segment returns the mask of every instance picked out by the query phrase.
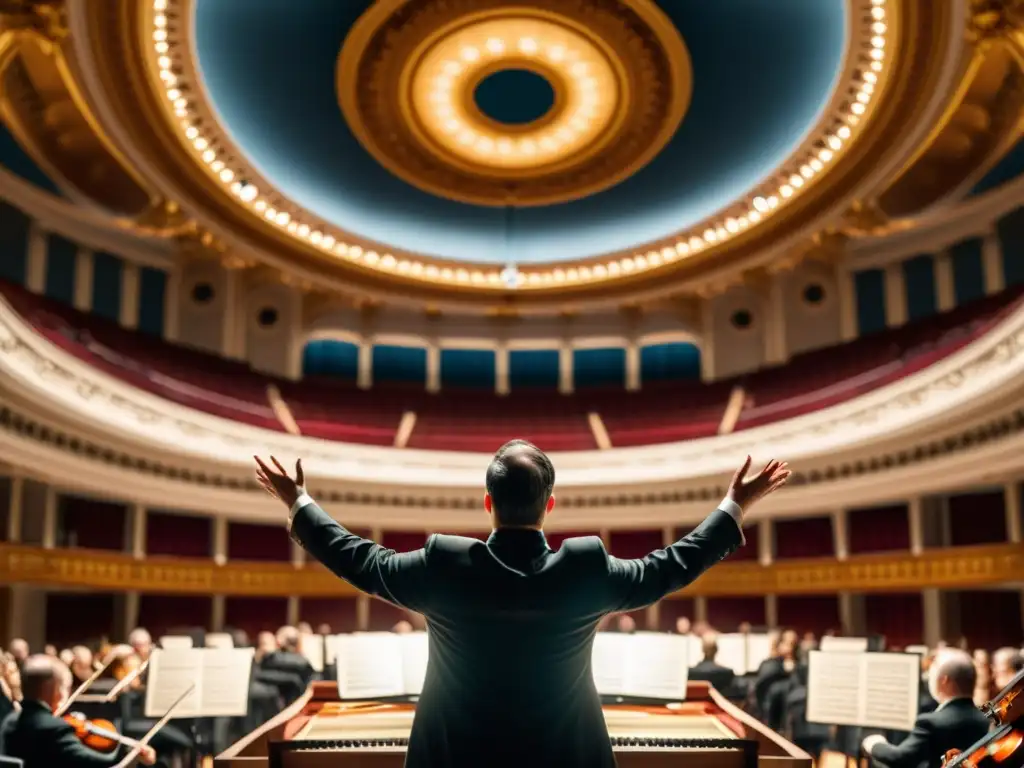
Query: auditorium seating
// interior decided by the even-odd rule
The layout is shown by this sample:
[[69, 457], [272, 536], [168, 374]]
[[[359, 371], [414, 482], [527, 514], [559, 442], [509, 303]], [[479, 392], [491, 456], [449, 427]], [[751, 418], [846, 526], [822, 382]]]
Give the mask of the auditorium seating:
[[379, 384], [367, 391], [343, 380], [309, 378], [300, 382], [281, 381], [252, 371], [248, 366], [121, 328], [115, 323], [80, 312], [7, 283], [0, 283], [2, 294], [42, 335], [69, 353], [126, 382], [174, 402], [223, 417], [274, 430], [284, 429], [267, 399], [267, 385], [276, 384], [302, 434], [326, 440], [392, 446], [404, 413], [416, 413], [416, 423], [406, 443], [409, 448], [462, 451], [489, 451], [511, 436], [525, 437], [553, 452], [598, 448], [587, 415], [598, 414], [615, 448], [697, 439], [716, 434], [732, 389], [739, 384], [747, 395], [735, 429], [747, 429], [843, 402], [933, 364], [989, 330], [1019, 304], [1022, 286], [914, 324], [798, 356], [786, 364], [733, 380], [709, 384], [693, 381], [651, 382], [637, 392], [604, 388], [582, 389], [570, 396], [551, 391], [518, 390], [504, 397], [486, 391], [449, 389], [429, 395], [420, 384]]

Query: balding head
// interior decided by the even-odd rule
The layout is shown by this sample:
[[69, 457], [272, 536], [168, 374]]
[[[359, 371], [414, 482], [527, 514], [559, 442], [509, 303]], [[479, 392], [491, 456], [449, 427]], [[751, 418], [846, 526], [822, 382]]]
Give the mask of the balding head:
[[970, 655], [959, 649], [946, 648], [937, 652], [929, 670], [929, 690], [933, 698], [940, 704], [951, 699], [965, 697], [972, 697], [977, 679], [975, 666]]
[[718, 653], [717, 636], [715, 633], [708, 633], [703, 636], [701, 640], [703, 655], [705, 661], [714, 662]]
[[276, 641], [279, 648], [284, 651], [298, 652], [300, 639], [300, 634], [298, 628], [291, 626], [282, 626], [278, 631], [276, 635]]
[[401, 620], [392, 627], [392, 632], [398, 634], [409, 634], [414, 632], [414, 628], [410, 622], [406, 620]]
[[549, 458], [535, 446], [524, 440], [514, 440], [499, 448], [487, 469], [485, 509], [493, 515], [495, 527], [534, 528], [541, 526], [545, 516], [553, 507], [553, 489], [555, 481], [555, 470]]
[[21, 686], [24, 699], [43, 702], [52, 710], [56, 709], [67, 694], [71, 680], [70, 671], [61, 661], [45, 655], [35, 655], [28, 658], [22, 666], [21, 675]]
[[144, 628], [140, 627], [135, 629], [129, 634], [128, 643], [142, 661], [148, 660], [152, 652], [153, 644], [151, 634]]

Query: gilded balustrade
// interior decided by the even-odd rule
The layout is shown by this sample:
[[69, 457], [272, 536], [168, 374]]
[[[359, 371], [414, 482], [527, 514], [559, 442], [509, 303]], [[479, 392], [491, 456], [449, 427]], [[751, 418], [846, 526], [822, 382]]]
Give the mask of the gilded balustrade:
[[[136, 591], [148, 593], [256, 596], [340, 597], [353, 596], [355, 590], [317, 564], [298, 567], [289, 564], [234, 561], [219, 565], [210, 559], [155, 557], [139, 559], [120, 553], [73, 549], [49, 549], [0, 543], [0, 583], [28, 583], [56, 588], [86, 588], [107, 592]], [[827, 558], [781, 561], [769, 566], [742, 562], [720, 564], [675, 597], [833, 594], [840, 592], [916, 591], [927, 588], [966, 589], [1024, 580], [1024, 544], [1002, 544], [989, 546], [936, 549], [915, 556], [905, 552], [855, 556], [843, 561]]]

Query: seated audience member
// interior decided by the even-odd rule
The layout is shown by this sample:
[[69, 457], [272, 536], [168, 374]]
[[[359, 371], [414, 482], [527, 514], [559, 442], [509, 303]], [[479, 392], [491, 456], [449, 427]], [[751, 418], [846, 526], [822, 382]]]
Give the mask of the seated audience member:
[[406, 620], [401, 620], [392, 627], [390, 631], [396, 634], [410, 634], [414, 632], [414, 628], [410, 622]]
[[16, 638], [11, 641], [7, 651], [19, 668], [21, 667], [29, 656], [30, 650], [28, 642], [21, 638]]
[[633, 634], [637, 631], [636, 623], [632, 616], [625, 614], [621, 614], [616, 618], [615, 625], [615, 632], [625, 634]]
[[1024, 654], [1021, 650], [1010, 647], [1005, 647], [997, 650], [992, 657], [992, 667], [993, 695], [998, 693], [1009, 685], [1012, 681], [1024, 668]]
[[703, 660], [689, 670], [689, 679], [708, 682], [718, 691], [725, 695], [729, 695], [732, 687], [735, 674], [733, 670], [717, 663], [716, 659], [718, 651], [717, 638], [712, 634], [706, 634], [702, 639]]
[[128, 643], [141, 662], [148, 661], [153, 649], [153, 642], [150, 633], [145, 629], [140, 627], [135, 629], [129, 634]]
[[[25, 696], [21, 712], [9, 715], [0, 728], [0, 739], [4, 746], [4, 754], [22, 760], [26, 768], [71, 768], [115, 765], [123, 756], [119, 753], [106, 754], [95, 751], [81, 743], [71, 726], [52, 714], [70, 692], [71, 673], [59, 660], [43, 655], [28, 657], [22, 667], [22, 685]], [[141, 750], [140, 759], [145, 765], [154, 765], [156, 758], [155, 751], [148, 745]]]
[[691, 620], [687, 617], [684, 616], [677, 618], [675, 625], [675, 634], [686, 635], [691, 634], [692, 628]]
[[909, 736], [898, 745], [892, 745], [879, 735], [868, 736], [861, 747], [874, 764], [886, 768], [916, 768], [923, 766], [938, 768], [946, 752], [952, 749], [966, 749], [985, 736], [989, 729], [989, 721], [974, 705], [972, 698], [978, 678], [971, 658], [966, 652], [956, 649], [946, 649], [938, 652], [929, 670], [929, 689], [938, 706], [934, 712], [919, 715]]

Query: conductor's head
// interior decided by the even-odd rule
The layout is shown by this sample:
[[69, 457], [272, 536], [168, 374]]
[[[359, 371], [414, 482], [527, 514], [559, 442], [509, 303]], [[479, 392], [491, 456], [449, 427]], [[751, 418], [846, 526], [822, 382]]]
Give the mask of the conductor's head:
[[933, 698], [940, 704], [946, 701], [958, 698], [969, 698], [973, 695], [977, 677], [976, 671], [971, 656], [962, 650], [946, 648], [937, 652], [934, 660], [929, 669], [929, 691]]
[[48, 706], [52, 711], [57, 709], [68, 694], [71, 680], [70, 672], [64, 664], [57, 659], [43, 655], [34, 655], [27, 658], [21, 670], [22, 692], [24, 700], [39, 701]]
[[554, 509], [555, 499], [553, 495], [555, 471], [550, 459], [539, 449], [527, 441], [514, 440], [505, 444], [497, 451], [488, 468], [486, 478], [485, 508], [492, 518], [493, 528], [524, 528], [541, 529], [546, 515]]

